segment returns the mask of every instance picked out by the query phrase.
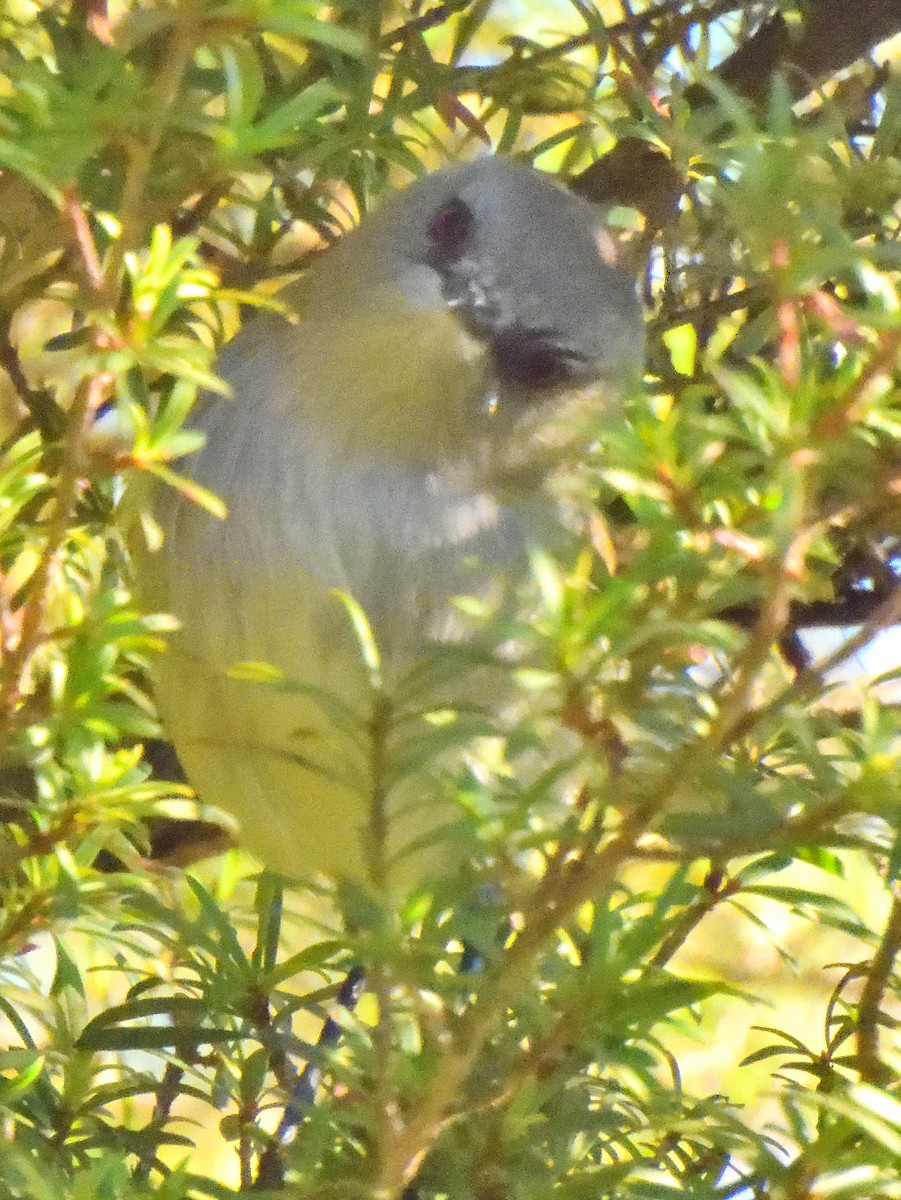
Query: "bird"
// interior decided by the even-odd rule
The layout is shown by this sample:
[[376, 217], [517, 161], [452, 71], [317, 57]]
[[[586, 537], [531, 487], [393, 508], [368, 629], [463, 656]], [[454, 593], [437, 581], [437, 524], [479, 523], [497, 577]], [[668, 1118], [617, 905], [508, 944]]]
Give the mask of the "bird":
[[[556, 518], [545, 484], [550, 474], [621, 413], [625, 382], [638, 371], [644, 341], [634, 275], [617, 262], [612, 240], [598, 211], [537, 168], [499, 155], [426, 172], [377, 206], [281, 296], [286, 314], [266, 311], [248, 321], [222, 351], [218, 368], [233, 397], [206, 396], [190, 420], [205, 444], [181, 463], [185, 477], [219, 495], [228, 512], [222, 520], [191, 500], [188, 489], [169, 488], [159, 497], [155, 514], [163, 539], [145, 568], [155, 606], [172, 614], [179, 625], [155, 666], [154, 686], [161, 718], [190, 782], [203, 800], [235, 816], [242, 841], [267, 867], [290, 878], [368, 878], [372, 875], [371, 768], [359, 732], [372, 715], [374, 696], [390, 695], [433, 648], [464, 637], [453, 598], [525, 577], [531, 549]], [[390, 863], [406, 863], [404, 850], [447, 816], [401, 790], [388, 809]]]

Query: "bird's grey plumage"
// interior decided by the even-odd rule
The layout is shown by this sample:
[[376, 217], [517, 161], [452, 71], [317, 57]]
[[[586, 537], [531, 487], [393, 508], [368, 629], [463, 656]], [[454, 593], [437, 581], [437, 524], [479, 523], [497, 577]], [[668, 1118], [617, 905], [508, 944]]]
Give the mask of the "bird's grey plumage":
[[[350, 593], [368, 615], [391, 680], [451, 627], [449, 597], [479, 587], [483, 565], [507, 577], [519, 574], [537, 527], [553, 508], [541, 486], [546, 471], [577, 446], [584, 418], [615, 407], [622, 383], [641, 353], [641, 326], [632, 281], [612, 264], [603, 233], [591, 209], [540, 173], [501, 159], [490, 159], [429, 174], [391, 199], [320, 261], [287, 299], [297, 312], [296, 324], [268, 313], [249, 323], [222, 355], [221, 372], [234, 389], [235, 401], [211, 400], [197, 417], [208, 444], [186, 464], [189, 474], [224, 497], [230, 516], [221, 522], [172, 492], [160, 501], [165, 547], [151, 567], [159, 603], [183, 623], [160, 665], [157, 693], [165, 722], [191, 780], [206, 800], [235, 812], [249, 845], [269, 865], [288, 874], [359, 872], [366, 825], [366, 761], [338, 736], [305, 688], [323, 688], [359, 710], [367, 700], [366, 678], [348, 617], [333, 590]], [[270, 662], [301, 688], [279, 691], [226, 674], [232, 663]], [[410, 828], [397, 832], [396, 846], [410, 838]]]

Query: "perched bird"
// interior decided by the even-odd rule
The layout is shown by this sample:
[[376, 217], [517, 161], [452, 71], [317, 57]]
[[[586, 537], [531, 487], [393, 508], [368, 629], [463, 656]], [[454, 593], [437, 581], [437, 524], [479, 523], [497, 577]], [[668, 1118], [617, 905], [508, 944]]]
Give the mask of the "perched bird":
[[[186, 461], [186, 474], [223, 497], [229, 516], [220, 520], [171, 489], [157, 511], [165, 542], [149, 566], [154, 602], [181, 622], [158, 666], [156, 688], [162, 718], [190, 780], [203, 799], [236, 815], [246, 844], [267, 866], [290, 876], [361, 874], [367, 861], [370, 783], [365, 748], [344, 730], [344, 706], [366, 720], [374, 694], [342, 592], [365, 612], [381, 656], [388, 692], [431, 642], [456, 637], [451, 597], [481, 589], [484, 569], [512, 578], [523, 573], [530, 545], [554, 517], [544, 478], [600, 429], [599, 413], [617, 421], [623, 382], [642, 354], [642, 332], [634, 281], [614, 263], [612, 244], [591, 207], [536, 170], [496, 157], [430, 173], [393, 196], [327, 253], [285, 298], [296, 319], [268, 313], [249, 321], [221, 355], [220, 370], [235, 397], [206, 399], [195, 419], [207, 443]], [[389, 845], [396, 851], [429, 824], [397, 800]], [[250, 678], [233, 663], [269, 663], [283, 678], [276, 686]]]

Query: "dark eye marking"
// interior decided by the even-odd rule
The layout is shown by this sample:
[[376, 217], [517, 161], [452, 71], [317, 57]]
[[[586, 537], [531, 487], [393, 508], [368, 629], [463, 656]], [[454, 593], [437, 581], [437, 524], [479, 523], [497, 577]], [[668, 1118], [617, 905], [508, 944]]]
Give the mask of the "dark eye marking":
[[570, 350], [553, 342], [545, 335], [519, 330], [509, 330], [493, 338], [492, 349], [495, 368], [500, 380], [537, 390], [552, 390], [584, 378], [586, 364]]
[[431, 246], [430, 258], [438, 263], [448, 264], [458, 259], [462, 254], [475, 222], [474, 214], [467, 204], [458, 197], [454, 197], [440, 207], [432, 218], [427, 231]]

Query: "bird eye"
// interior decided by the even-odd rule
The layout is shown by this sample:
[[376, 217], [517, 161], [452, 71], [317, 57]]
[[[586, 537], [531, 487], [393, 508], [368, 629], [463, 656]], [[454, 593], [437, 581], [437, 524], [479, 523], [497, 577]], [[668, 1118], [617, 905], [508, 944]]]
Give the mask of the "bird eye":
[[474, 223], [474, 216], [471, 209], [460, 198], [453, 198], [438, 209], [428, 228], [428, 234], [436, 257], [444, 262], [452, 262], [460, 256]]
[[567, 383], [573, 378], [575, 365], [570, 355], [556, 346], [522, 333], [509, 333], [496, 339], [493, 349], [495, 365], [500, 378], [532, 390], [551, 390]]

